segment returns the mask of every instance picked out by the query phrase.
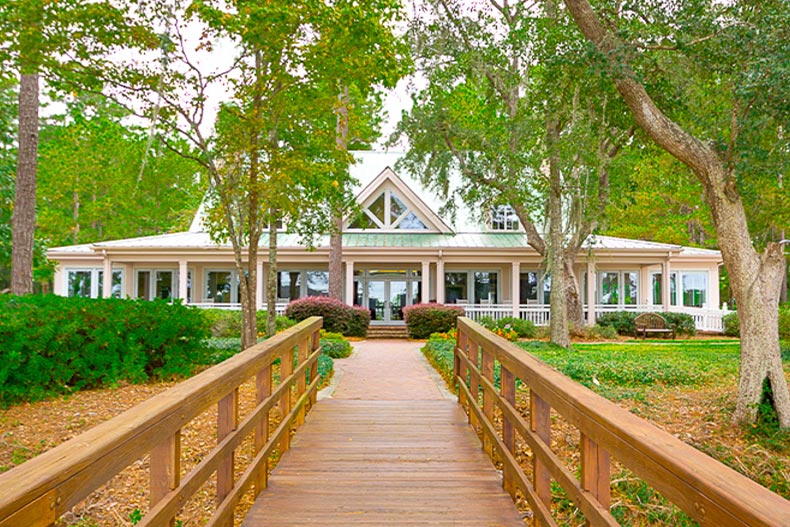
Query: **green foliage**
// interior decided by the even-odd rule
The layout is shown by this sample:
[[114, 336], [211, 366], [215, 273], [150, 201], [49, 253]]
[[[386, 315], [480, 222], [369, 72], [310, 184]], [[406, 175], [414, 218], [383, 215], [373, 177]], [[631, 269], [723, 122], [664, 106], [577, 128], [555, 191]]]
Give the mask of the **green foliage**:
[[[599, 317], [596, 322], [601, 326], [611, 326], [621, 335], [635, 336], [635, 327], [634, 320], [641, 312], [623, 310], [613, 312], [605, 313]], [[663, 312], [659, 314], [666, 320], [668, 326], [674, 328], [677, 336], [685, 335], [690, 336], [696, 335], [696, 327], [692, 316], [684, 313], [668, 312]]]
[[370, 311], [362, 306], [353, 306], [353, 314], [351, 322], [349, 324], [346, 334], [347, 336], [364, 338], [367, 334], [367, 332], [370, 322]]
[[[778, 324], [779, 328], [779, 340], [790, 340], [790, 304], [779, 305], [779, 320]], [[737, 311], [724, 316], [723, 318], [724, 330], [724, 335], [738, 337], [740, 336], [740, 329]]]
[[[242, 312], [238, 310], [207, 309], [200, 310], [210, 325], [212, 337], [224, 338], [229, 337], [237, 337], [241, 336]], [[276, 318], [276, 331], [281, 331], [293, 326], [295, 322], [287, 317], [278, 315]], [[257, 320], [261, 321], [266, 319], [267, 312], [262, 310], [257, 312]]]
[[350, 342], [341, 335], [337, 338], [331, 338], [326, 335], [320, 339], [320, 343], [323, 353], [332, 358], [335, 359], [347, 358], [353, 351]]
[[438, 334], [430, 337], [421, 350], [429, 362], [441, 375], [448, 385], [453, 386], [452, 372], [453, 372], [455, 340], [446, 338]]
[[322, 354], [318, 356], [317, 365], [317, 372], [324, 380], [328, 379], [331, 375], [333, 371], [333, 359], [326, 355]]
[[447, 332], [455, 328], [457, 324], [457, 318], [464, 315], [464, 309], [456, 306], [430, 303], [428, 304], [417, 304], [410, 306], [404, 307], [404, 316], [410, 338], [427, 338], [433, 333], [440, 333]]
[[366, 319], [361, 309], [356, 309], [338, 300], [327, 297], [304, 297], [293, 301], [286, 307], [286, 317], [298, 322], [313, 316], [323, 316], [323, 327], [326, 331], [340, 333], [350, 336], [364, 336], [369, 322], [369, 312]]
[[726, 336], [739, 337], [740, 335], [740, 329], [738, 316], [737, 312], [733, 312], [726, 315], [722, 318], [723, 326], [723, 332]]
[[34, 400], [82, 389], [111, 385], [120, 381], [143, 382], [149, 379], [189, 375], [195, 364], [205, 362], [203, 341], [208, 335], [208, 325], [198, 310], [175, 303], [105, 299], [68, 298], [49, 295], [21, 297], [0, 296], [0, 404], [5, 405], [27, 400]]
[[[750, 426], [745, 426], [747, 436], [769, 449], [781, 453], [790, 454], [790, 430], [784, 429], [780, 427], [778, 416], [773, 403], [773, 392], [770, 381], [766, 378], [763, 382], [762, 394], [757, 407], [757, 418], [755, 423]], [[790, 491], [790, 481], [787, 485]]]
[[515, 333], [518, 338], [535, 338], [537, 331], [537, 327], [532, 321], [509, 316], [496, 320], [489, 316], [483, 316], [478, 322], [491, 331], [495, 331], [498, 329], [504, 331], [511, 331]]

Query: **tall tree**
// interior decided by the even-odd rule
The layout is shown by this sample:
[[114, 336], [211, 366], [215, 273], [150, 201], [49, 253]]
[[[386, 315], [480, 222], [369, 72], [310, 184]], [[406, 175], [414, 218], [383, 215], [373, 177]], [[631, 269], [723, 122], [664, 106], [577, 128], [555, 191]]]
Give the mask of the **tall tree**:
[[[739, 311], [741, 351], [738, 391], [734, 420], [743, 423], [754, 423], [766, 380], [771, 385], [772, 401], [782, 427], [790, 427], [790, 393], [782, 366], [778, 340], [778, 297], [785, 265], [781, 244], [769, 242], [761, 252], [754, 245], [741, 192], [747, 180], [761, 175], [749, 157], [754, 151], [753, 135], [763, 129], [787, 126], [790, 110], [786, 95], [790, 89], [790, 37], [790, 13], [785, 1], [716, 3], [702, 1], [679, 5], [658, 3], [633, 4], [611, 14], [605, 26], [587, 0], [564, 0], [582, 34], [593, 44], [615, 85], [639, 125], [653, 141], [690, 168], [703, 187]], [[657, 95], [672, 89], [697, 101], [699, 110], [688, 112], [695, 119], [684, 122], [663, 112], [645, 85], [665, 81], [664, 90], [653, 89]], [[656, 79], [656, 70], [639, 69], [640, 61], [650, 50], [660, 53], [669, 75]], [[786, 146], [778, 145], [786, 157]]]
[[[551, 273], [551, 341], [566, 347], [569, 343], [568, 322], [582, 324], [581, 296], [573, 267], [576, 256], [588, 236], [598, 227], [608, 196], [608, 165], [632, 132], [610, 95], [595, 82], [579, 83], [585, 67], [577, 58], [580, 42], [567, 35], [554, 10], [490, 1], [485, 7], [473, 11], [459, 2], [440, 0], [428, 3], [431, 9], [425, 20], [417, 19], [413, 32], [417, 56], [430, 85], [415, 97], [413, 111], [399, 124], [399, 132], [408, 135], [411, 147], [404, 164], [442, 194], [448, 195], [448, 207], [452, 207], [457, 195], [484, 219], [495, 204], [510, 204], [526, 232], [529, 245], [544, 258], [546, 270]], [[453, 173], [460, 173], [460, 183], [451, 194]]]
[[354, 161], [349, 152], [349, 148], [364, 148], [377, 138], [380, 118], [382, 90], [394, 87], [410, 66], [407, 42], [395, 34], [395, 24], [402, 21], [401, 0], [378, 0], [363, 2], [355, 0], [340, 0], [331, 2], [322, 2], [312, 22], [318, 37], [310, 49], [306, 64], [310, 76], [321, 88], [320, 101], [334, 117], [333, 145], [327, 144], [327, 149], [334, 152], [332, 175], [345, 199], [336, 201], [337, 205], [332, 209], [332, 227], [330, 233], [329, 262], [329, 297], [342, 299], [343, 284], [342, 265], [342, 231], [344, 217], [350, 213], [351, 183], [349, 167]]
[[12, 224], [12, 293], [25, 294], [32, 292], [33, 243], [35, 227], [40, 75], [44, 77], [52, 88], [59, 85], [95, 84], [105, 64], [103, 58], [111, 51], [132, 41], [133, 37], [144, 37], [146, 33], [128, 22], [128, 7], [105, 0], [87, 3], [77, 0], [50, 2], [43, 0], [13, 0], [0, 4], [0, 28], [6, 40], [0, 47], [0, 63], [5, 71], [16, 71], [19, 77], [17, 173]]

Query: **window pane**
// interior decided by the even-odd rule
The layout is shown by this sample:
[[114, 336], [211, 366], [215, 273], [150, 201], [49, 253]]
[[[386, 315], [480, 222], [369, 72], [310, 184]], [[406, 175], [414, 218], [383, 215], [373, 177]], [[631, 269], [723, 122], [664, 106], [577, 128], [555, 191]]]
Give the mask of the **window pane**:
[[474, 272], [474, 302], [477, 303], [482, 303], [481, 302], [494, 304], [498, 303], [497, 298], [497, 273], [493, 272]]
[[543, 304], [550, 304], [551, 282], [551, 277], [549, 273], [548, 273], [543, 276]]
[[626, 272], [623, 274], [625, 283], [624, 300], [624, 304], [629, 305], [634, 305], [638, 303], [638, 273], [634, 272]]
[[690, 272], [682, 274], [683, 292], [683, 305], [691, 307], [703, 307], [706, 302], [707, 284], [707, 280], [708, 276], [706, 272]]
[[414, 212], [410, 211], [397, 226], [396, 229], [411, 230], [427, 230], [428, 228], [421, 219], [414, 214]]
[[123, 298], [123, 287], [122, 289], [123, 281], [123, 270], [112, 270], [112, 281], [111, 296], [114, 298]]
[[653, 305], [658, 305], [662, 304], [662, 285], [663, 275], [658, 273], [652, 274], [652, 301]]
[[677, 288], [676, 284], [677, 280], [677, 273], [670, 273], [670, 301], [671, 305], [677, 305]]
[[409, 209], [394, 193], [391, 193], [390, 214], [390, 222], [393, 223], [404, 213]]
[[150, 289], [150, 285], [151, 275], [150, 271], [137, 271], [137, 298], [147, 300], [151, 300]]
[[499, 205], [492, 208], [491, 213], [491, 223], [490, 225], [492, 230], [503, 230], [508, 231], [517, 230], [520, 224], [517, 216], [513, 208], [509, 205]]
[[354, 229], [374, 229], [379, 228], [373, 221], [365, 212], [361, 212], [357, 218], [349, 225], [349, 228]]
[[373, 216], [380, 220], [382, 224], [386, 224], [385, 219], [385, 197], [383, 192], [367, 209], [373, 214]]
[[220, 303], [231, 303], [232, 277], [232, 273], [229, 271], [208, 271], [207, 294], [207, 299], [209, 302]]
[[286, 299], [289, 301], [300, 298], [301, 280], [301, 272], [297, 271], [282, 271], [278, 273], [277, 295], [278, 299]]
[[537, 303], [538, 297], [538, 273], [530, 271], [531, 272], [522, 272], [520, 275], [520, 298], [519, 300], [521, 304], [533, 303]]
[[170, 299], [173, 295], [173, 271], [156, 271], [155, 296], [156, 298], [165, 299]]
[[606, 272], [600, 273], [601, 287], [600, 300], [602, 304], [611, 305], [619, 303], [619, 286], [618, 277], [619, 273], [615, 272]]
[[327, 271], [306, 271], [307, 283], [307, 296], [328, 296], [329, 276]]
[[89, 298], [91, 295], [91, 271], [68, 271], [68, 291], [67, 293], [69, 297], [85, 297]]
[[468, 301], [469, 297], [467, 291], [467, 272], [450, 272], [445, 274], [445, 303], [457, 303], [459, 299], [466, 300]]

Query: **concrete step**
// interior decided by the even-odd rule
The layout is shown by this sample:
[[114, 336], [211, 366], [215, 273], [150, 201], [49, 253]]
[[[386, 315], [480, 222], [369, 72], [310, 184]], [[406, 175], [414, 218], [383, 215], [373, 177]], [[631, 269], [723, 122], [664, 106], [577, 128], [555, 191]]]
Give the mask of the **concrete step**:
[[406, 325], [388, 326], [371, 325], [368, 329], [367, 336], [368, 339], [373, 339], [408, 338], [408, 331]]

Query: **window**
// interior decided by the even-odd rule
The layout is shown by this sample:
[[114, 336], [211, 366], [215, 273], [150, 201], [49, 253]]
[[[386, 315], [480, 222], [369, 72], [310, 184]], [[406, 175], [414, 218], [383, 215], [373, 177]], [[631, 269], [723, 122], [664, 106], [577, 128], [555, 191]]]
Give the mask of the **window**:
[[639, 273], [635, 271], [607, 271], [598, 273], [598, 303], [606, 305], [636, 305], [638, 302], [638, 290]]
[[683, 295], [683, 305], [690, 307], [704, 307], [707, 301], [708, 277], [708, 272], [681, 272], [682, 279]]
[[461, 272], [445, 272], [445, 303], [465, 303], [463, 301], [471, 303], [489, 303], [494, 304], [498, 303], [498, 272], [484, 271], [465, 271]]
[[[85, 269], [70, 269], [66, 271], [66, 296], [73, 297], [98, 298], [103, 296], [103, 278], [104, 272], [102, 268], [89, 268]], [[112, 287], [111, 296], [117, 298], [123, 297], [123, 270], [115, 268], [112, 272]]]
[[651, 273], [652, 287], [651, 286], [652, 293], [652, 305], [661, 305], [662, 303], [663, 275], [660, 273]]
[[277, 288], [277, 299], [286, 299], [289, 301], [299, 298], [301, 290], [301, 272], [285, 271], [278, 271]]
[[[169, 300], [178, 297], [178, 272], [171, 269], [146, 269], [136, 271], [136, 297], [140, 299], [150, 300], [157, 299], [164, 299]], [[189, 271], [187, 276], [188, 290], [187, 301], [189, 301], [191, 290], [191, 271]]]
[[233, 287], [234, 284], [238, 284], [237, 274], [233, 271], [215, 270], [207, 272], [206, 289], [206, 301], [213, 303], [234, 303], [238, 301], [237, 291], [237, 287]]
[[277, 298], [290, 301], [306, 296], [328, 296], [329, 284], [329, 276], [328, 271], [287, 270], [278, 272], [277, 285]]
[[517, 214], [511, 205], [497, 205], [492, 208], [490, 213], [489, 228], [494, 231], [516, 231], [520, 229], [520, 223]]
[[522, 304], [538, 303], [539, 277], [538, 272], [532, 271], [520, 273], [520, 284], [519, 291], [520, 297], [519, 302]]
[[405, 203], [396, 193], [390, 190], [385, 190], [372, 201], [369, 206], [363, 209], [357, 218], [349, 225], [349, 229], [415, 230], [419, 231], [429, 229], [426, 225]]

